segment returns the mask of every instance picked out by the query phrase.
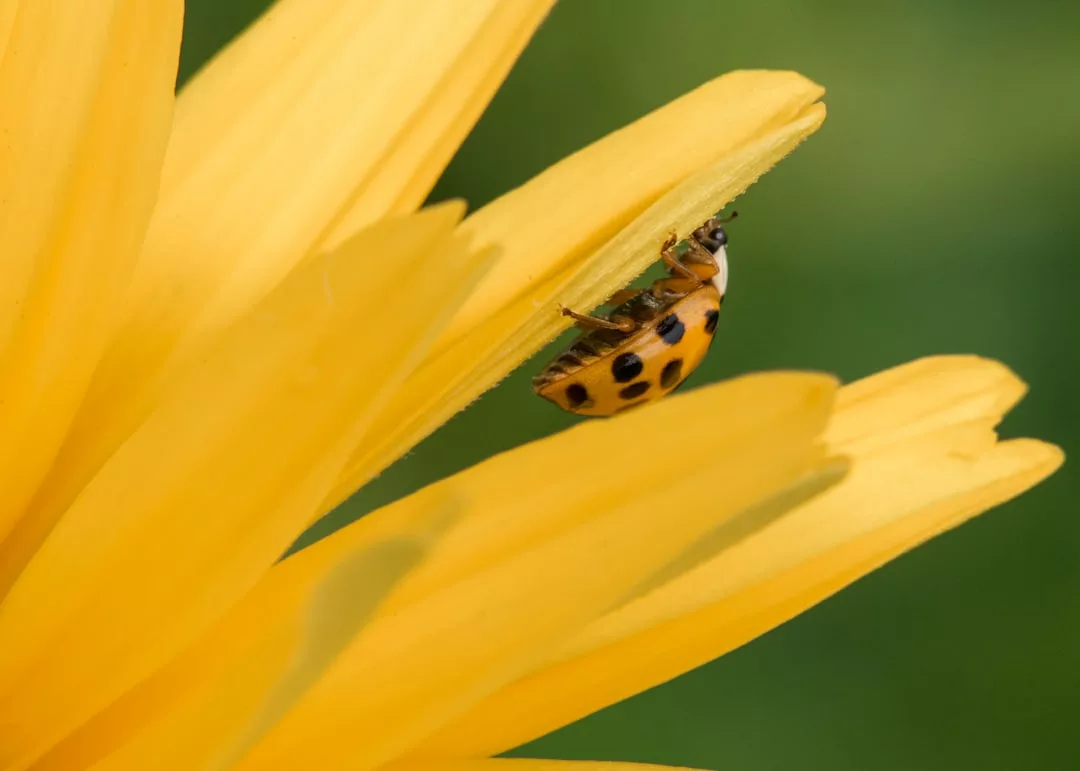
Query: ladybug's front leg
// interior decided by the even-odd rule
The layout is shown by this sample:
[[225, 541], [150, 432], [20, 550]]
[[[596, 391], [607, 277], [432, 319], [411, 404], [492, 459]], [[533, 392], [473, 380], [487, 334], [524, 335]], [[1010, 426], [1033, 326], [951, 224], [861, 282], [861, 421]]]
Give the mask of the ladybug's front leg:
[[685, 279], [699, 286], [702, 282], [694, 270], [689, 267], [679, 260], [673, 249], [668, 249], [663, 252], [661, 256], [665, 265], [670, 271], [673, 276]]
[[719, 272], [715, 255], [694, 237], [690, 237], [688, 241], [688, 249], [681, 262], [685, 267], [693, 272], [704, 281], [710, 279]]

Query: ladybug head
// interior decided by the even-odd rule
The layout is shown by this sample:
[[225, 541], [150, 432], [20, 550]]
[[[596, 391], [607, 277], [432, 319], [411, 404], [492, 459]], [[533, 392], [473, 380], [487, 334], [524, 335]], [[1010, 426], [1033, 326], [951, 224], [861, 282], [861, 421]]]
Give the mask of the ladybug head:
[[714, 255], [728, 243], [728, 236], [723, 225], [733, 220], [738, 216], [737, 212], [733, 212], [728, 217], [712, 217], [693, 233], [694, 238]]

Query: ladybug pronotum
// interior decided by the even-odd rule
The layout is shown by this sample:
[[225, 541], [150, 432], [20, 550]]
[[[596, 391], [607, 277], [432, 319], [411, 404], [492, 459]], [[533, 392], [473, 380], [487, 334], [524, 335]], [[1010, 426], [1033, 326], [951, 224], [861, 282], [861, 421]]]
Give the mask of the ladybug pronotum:
[[660, 398], [677, 388], [705, 357], [714, 336], [728, 278], [725, 224], [737, 215], [724, 218], [713, 217], [687, 237], [687, 248], [680, 257], [674, 234], [661, 246], [661, 256], [670, 276], [654, 282], [648, 290], [621, 290], [606, 303], [615, 306], [609, 313], [596, 316], [582, 314], [562, 307], [561, 314], [572, 317], [583, 333], [532, 379], [535, 392], [568, 412], [591, 416], [609, 416]]

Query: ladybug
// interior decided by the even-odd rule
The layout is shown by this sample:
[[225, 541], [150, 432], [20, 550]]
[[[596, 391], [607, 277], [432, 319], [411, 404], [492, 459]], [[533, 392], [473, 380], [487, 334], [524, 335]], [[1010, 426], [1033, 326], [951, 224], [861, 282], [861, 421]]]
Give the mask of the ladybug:
[[714, 336], [728, 278], [726, 248], [728, 237], [723, 225], [738, 216], [735, 212], [725, 218], [713, 217], [690, 235], [680, 256], [674, 233], [661, 247], [661, 256], [670, 276], [654, 282], [648, 290], [620, 290], [606, 304], [615, 306], [609, 313], [600, 316], [584, 315], [562, 307], [561, 314], [572, 317], [583, 333], [533, 378], [534, 392], [567, 411], [586, 416], [610, 416], [660, 398], [677, 388], [705, 357]]

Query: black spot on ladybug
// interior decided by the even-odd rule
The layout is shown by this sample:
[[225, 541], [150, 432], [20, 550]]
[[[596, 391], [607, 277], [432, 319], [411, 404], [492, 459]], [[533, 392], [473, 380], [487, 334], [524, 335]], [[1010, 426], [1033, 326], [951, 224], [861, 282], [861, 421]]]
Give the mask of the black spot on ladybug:
[[628, 386], [619, 391], [619, 396], [623, 399], [633, 399], [639, 397], [649, 390], [650, 384], [645, 381], [639, 381]]
[[715, 332], [717, 325], [719, 313], [714, 309], [707, 311], [706, 316], [705, 331], [711, 334]]
[[669, 388], [680, 381], [682, 369], [682, 359], [674, 359], [666, 364], [663, 369], [661, 374], [660, 381], [661, 386], [665, 388]]
[[584, 405], [589, 399], [589, 395], [587, 389], [579, 384], [575, 383], [568, 386], [566, 390], [566, 395], [569, 405], [573, 408], [578, 408]]
[[643, 363], [641, 359], [637, 354], [631, 353], [624, 353], [615, 357], [612, 363], [611, 368], [614, 379], [618, 382], [623, 383], [629, 382], [638, 376], [641, 372], [643, 368]]
[[683, 338], [685, 331], [685, 326], [676, 314], [669, 314], [657, 325], [657, 332], [664, 341], [669, 345], [675, 345]]

